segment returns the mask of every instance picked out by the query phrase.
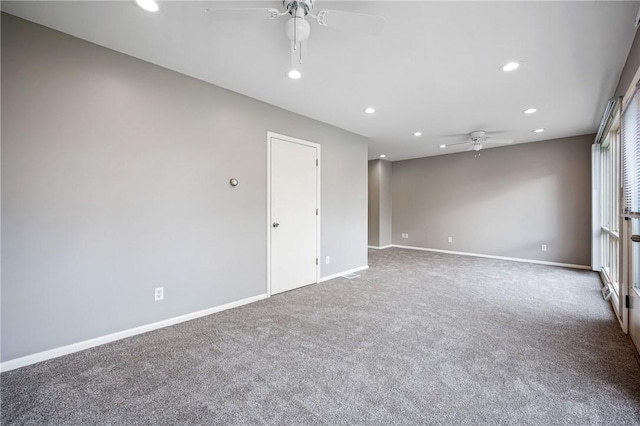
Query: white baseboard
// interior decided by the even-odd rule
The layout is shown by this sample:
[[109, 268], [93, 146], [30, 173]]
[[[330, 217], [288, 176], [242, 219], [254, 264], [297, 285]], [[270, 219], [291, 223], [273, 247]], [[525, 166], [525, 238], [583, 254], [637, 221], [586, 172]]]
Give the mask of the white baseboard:
[[390, 248], [395, 246], [391, 245], [386, 245], [384, 246], [368, 246], [368, 248], [372, 249], [376, 249], [380, 250]]
[[504, 260], [527, 263], [539, 264], [544, 265], [565, 267], [584, 270], [591, 270], [591, 266], [587, 265], [583, 265], [562, 263], [528, 259], [507, 257], [473, 253], [453, 251], [418, 247], [413, 246], [393, 245], [393, 247], [414, 250], [435, 252], [467, 256], [486, 258]]
[[267, 298], [267, 294], [259, 295], [222, 305], [168, 319], [99, 337], [53, 349], [30, 355], [6, 361], [0, 364], [0, 372], [8, 371], [65, 355], [77, 352], [125, 338], [141, 334], [205, 316], [222, 311], [248, 304]]
[[368, 269], [370, 267], [367, 265], [364, 266], [355, 268], [338, 273], [327, 276], [321, 278], [319, 282], [323, 282], [340, 277], [344, 275]]

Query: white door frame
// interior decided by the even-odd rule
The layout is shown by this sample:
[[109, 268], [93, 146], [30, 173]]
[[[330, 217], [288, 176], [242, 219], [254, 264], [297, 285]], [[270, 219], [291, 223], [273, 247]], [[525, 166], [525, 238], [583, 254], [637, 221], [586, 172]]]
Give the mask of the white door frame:
[[[624, 332], [631, 336], [631, 339], [637, 351], [640, 353], [640, 342], [637, 337], [637, 331], [636, 334], [636, 340], [634, 340], [631, 331], [631, 324], [632, 320], [637, 325], [638, 314], [637, 311], [640, 307], [632, 305], [639, 303], [640, 301], [640, 293], [634, 284], [635, 284], [637, 271], [634, 267], [635, 261], [634, 263], [633, 255], [637, 249], [632, 245], [637, 243], [631, 241], [631, 237], [633, 234], [632, 220], [640, 220], [640, 219], [631, 219], [625, 221], [627, 232], [625, 240], [626, 245], [625, 256], [626, 265], [625, 270], [627, 281], [625, 286], [626, 290], [626, 297], [633, 307], [633, 308], [626, 308], [626, 302], [625, 305], [625, 311], [626, 315]], [[632, 313], [632, 309], [637, 310]]]
[[[630, 239], [631, 235], [631, 221], [627, 220], [621, 214], [620, 218], [619, 261], [619, 289], [620, 291], [618, 303], [619, 316], [614, 309], [621, 325], [622, 330], [625, 334], [629, 334], [629, 310], [626, 303], [630, 294], [632, 282], [630, 257], [632, 252]], [[620, 198], [621, 206], [624, 199], [624, 194]]]
[[[623, 297], [625, 302], [620, 304], [624, 307], [624, 312], [622, 324], [622, 329], [627, 335], [631, 335], [630, 331], [631, 315], [634, 315], [627, 306], [627, 299], [631, 304], [631, 298], [636, 298], [640, 302], [640, 294], [633, 284], [634, 278], [633, 260], [634, 246], [631, 244], [639, 244], [631, 242], [631, 235], [633, 235], [632, 219], [626, 220], [621, 217], [620, 235], [622, 246], [622, 261], [621, 272], [624, 277], [624, 281], [621, 281], [621, 288], [623, 288], [625, 293]], [[635, 92], [637, 84], [640, 84], [640, 67], [638, 67], [629, 86], [622, 99], [622, 106], [620, 107], [623, 114]], [[636, 342], [631, 338], [638, 352], [640, 352], [640, 342]], [[621, 206], [625, 196], [624, 190], [620, 199]], [[624, 150], [624, 144], [621, 140], [620, 147], [620, 151]], [[620, 168], [621, 174], [623, 167], [621, 163]]]
[[320, 206], [321, 196], [321, 175], [320, 170], [321, 160], [321, 145], [316, 143], [284, 135], [269, 131], [267, 131], [267, 220], [266, 224], [267, 234], [267, 297], [271, 296], [271, 230], [272, 225], [271, 212], [271, 154], [272, 137], [289, 142], [311, 147], [316, 149], [317, 156], [316, 179], [316, 192], [318, 213], [316, 221], [316, 240], [317, 244], [316, 251], [317, 262], [316, 267], [316, 284], [320, 279], [320, 260], [321, 210]]

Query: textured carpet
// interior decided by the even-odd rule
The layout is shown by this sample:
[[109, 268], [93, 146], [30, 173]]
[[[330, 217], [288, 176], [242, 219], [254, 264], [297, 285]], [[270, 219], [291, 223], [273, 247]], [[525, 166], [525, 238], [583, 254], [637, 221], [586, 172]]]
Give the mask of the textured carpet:
[[395, 249], [369, 252], [371, 268], [352, 280], [341, 278], [282, 294], [254, 304], [1, 374], [2, 424], [305, 424], [466, 424], [545, 425], [640, 424], [640, 366], [608, 303], [601, 299], [599, 277], [593, 272], [495, 260]]

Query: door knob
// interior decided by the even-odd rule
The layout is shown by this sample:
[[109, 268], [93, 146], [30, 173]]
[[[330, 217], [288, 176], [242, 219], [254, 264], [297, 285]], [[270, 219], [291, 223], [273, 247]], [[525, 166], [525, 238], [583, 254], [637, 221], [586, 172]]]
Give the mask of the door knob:
[[640, 242], [640, 235], [632, 235], [631, 238], [632, 241], [635, 242]]
[[277, 228], [279, 225], [279, 223], [275, 222], [271, 225], [275, 228]]

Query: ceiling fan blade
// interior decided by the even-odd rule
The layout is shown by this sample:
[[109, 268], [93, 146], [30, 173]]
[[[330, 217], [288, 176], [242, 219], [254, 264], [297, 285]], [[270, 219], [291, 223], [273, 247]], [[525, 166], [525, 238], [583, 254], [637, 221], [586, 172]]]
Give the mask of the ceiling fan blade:
[[470, 151], [474, 150], [474, 145], [471, 145], [470, 147], [465, 150], [466, 151]]
[[451, 144], [446, 144], [445, 147], [448, 147], [460, 145], [465, 145], [470, 143], [472, 142], [467, 141], [465, 142], [463, 142]]
[[511, 140], [501, 139], [495, 139], [491, 138], [483, 142], [483, 143], [492, 144], [511, 144], [515, 141]]
[[369, 35], [380, 35], [384, 29], [385, 19], [379, 16], [342, 11], [332, 10], [322, 10], [315, 16], [319, 25], [344, 32], [368, 34]]
[[218, 9], [207, 8], [204, 13], [213, 21], [238, 20], [250, 20], [269, 19], [274, 20], [283, 14], [276, 9], [272, 8], [224, 8]]

